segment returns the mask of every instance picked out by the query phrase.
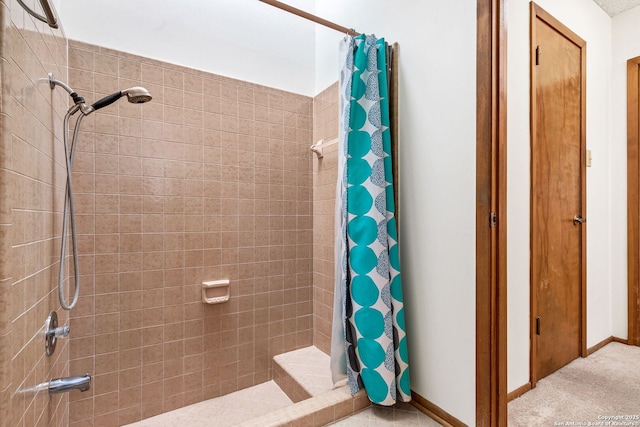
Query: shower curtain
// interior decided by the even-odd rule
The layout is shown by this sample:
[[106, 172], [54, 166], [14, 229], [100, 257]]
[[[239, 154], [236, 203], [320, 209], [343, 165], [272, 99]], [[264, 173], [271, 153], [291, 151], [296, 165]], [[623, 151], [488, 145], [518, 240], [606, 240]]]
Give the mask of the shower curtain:
[[340, 45], [340, 97], [338, 177], [336, 199], [335, 289], [331, 357], [331, 367], [334, 384], [346, 377], [353, 395], [363, 387], [373, 403], [392, 406], [397, 401], [409, 401], [411, 398], [400, 267], [395, 216], [393, 177], [392, 172], [387, 66], [387, 46], [384, 39], [378, 39], [373, 35], [361, 35], [354, 38], [347, 36]]

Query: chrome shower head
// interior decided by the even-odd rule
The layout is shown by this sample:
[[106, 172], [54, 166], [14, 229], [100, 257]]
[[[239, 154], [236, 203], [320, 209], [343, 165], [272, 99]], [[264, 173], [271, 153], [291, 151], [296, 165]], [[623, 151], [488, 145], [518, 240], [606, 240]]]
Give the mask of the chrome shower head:
[[131, 103], [145, 103], [151, 101], [152, 97], [148, 91], [148, 90], [142, 87], [133, 87], [122, 91], [122, 95], [127, 95], [127, 100]]
[[141, 87], [133, 87], [131, 88], [116, 92], [105, 97], [97, 101], [91, 105], [91, 112], [107, 106], [111, 104], [119, 99], [125, 95], [126, 95], [129, 102], [134, 103], [142, 103], [150, 101], [152, 98], [149, 92], [145, 88]]
[[51, 89], [58, 85], [65, 89], [73, 99], [76, 105], [72, 114], [76, 112], [79, 109], [84, 115], [88, 115], [94, 111], [109, 105], [126, 95], [129, 102], [135, 104], [148, 102], [152, 100], [152, 97], [148, 90], [143, 87], [133, 87], [110, 94], [95, 102], [91, 106], [87, 107], [84, 98], [78, 95], [69, 85], [54, 78], [53, 74], [49, 72], [49, 84]]

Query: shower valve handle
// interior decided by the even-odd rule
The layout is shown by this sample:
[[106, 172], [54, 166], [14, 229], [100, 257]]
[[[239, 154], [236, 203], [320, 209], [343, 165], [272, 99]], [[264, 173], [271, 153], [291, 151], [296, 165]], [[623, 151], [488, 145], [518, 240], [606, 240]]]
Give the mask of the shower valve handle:
[[58, 317], [56, 311], [51, 311], [45, 322], [44, 332], [45, 344], [45, 352], [47, 356], [51, 356], [54, 352], [56, 347], [57, 338], [61, 338], [69, 336], [70, 329], [68, 325], [58, 326]]
[[47, 336], [58, 338], [64, 338], [68, 336], [70, 332], [70, 330], [69, 326], [65, 325], [63, 326], [57, 327], [53, 329], [49, 329], [46, 333]]

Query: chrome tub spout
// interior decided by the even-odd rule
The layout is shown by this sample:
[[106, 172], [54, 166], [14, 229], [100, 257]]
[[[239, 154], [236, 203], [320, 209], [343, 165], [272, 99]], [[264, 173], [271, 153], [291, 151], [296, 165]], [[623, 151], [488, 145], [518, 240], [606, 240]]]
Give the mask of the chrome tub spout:
[[89, 390], [91, 386], [91, 377], [89, 372], [82, 376], [66, 377], [50, 380], [48, 388], [49, 395], [58, 394], [68, 392], [74, 390], [79, 390], [82, 392]]

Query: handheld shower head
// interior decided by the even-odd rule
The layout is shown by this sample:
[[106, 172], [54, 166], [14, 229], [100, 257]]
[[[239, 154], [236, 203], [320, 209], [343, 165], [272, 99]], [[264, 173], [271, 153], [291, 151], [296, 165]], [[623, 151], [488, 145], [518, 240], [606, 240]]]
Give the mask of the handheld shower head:
[[122, 91], [122, 94], [127, 96], [128, 101], [131, 103], [145, 103], [153, 99], [148, 90], [142, 87], [133, 87]]
[[91, 112], [107, 106], [111, 104], [126, 95], [129, 102], [134, 103], [144, 103], [149, 101], [153, 98], [146, 89], [142, 87], [134, 87], [116, 92], [105, 97], [97, 101], [91, 105]]
[[134, 103], [145, 103], [151, 101], [152, 97], [148, 90], [143, 87], [132, 87], [106, 96], [87, 107], [85, 103], [85, 99], [77, 94], [69, 85], [56, 79], [51, 72], [48, 75], [50, 88], [53, 89], [57, 85], [66, 90], [73, 99], [73, 100], [76, 105], [72, 114], [76, 112], [78, 109], [85, 115], [87, 115], [94, 111], [109, 105], [126, 95], [129, 102]]
[[[77, 243], [73, 196], [72, 173], [72, 166], [77, 139], [82, 119], [94, 111], [110, 105], [125, 95], [130, 103], [144, 103], [149, 101], [153, 98], [146, 89], [141, 87], [134, 87], [121, 91], [116, 92], [94, 102], [91, 106], [87, 106], [83, 97], [79, 96], [69, 85], [54, 78], [53, 73], [48, 73], [49, 85], [52, 91], [56, 85], [61, 87], [72, 97], [74, 104], [68, 111], [64, 118], [63, 131], [63, 136], [65, 152], [66, 172], [67, 172], [63, 219], [61, 251], [58, 279], [58, 294], [61, 306], [66, 310], [70, 310], [77, 304], [79, 293], [79, 276]], [[66, 254], [67, 231], [68, 217], [71, 222], [71, 235], [73, 247], [74, 280], [75, 284], [73, 300], [70, 304], [66, 303], [63, 289], [64, 275], [64, 258]], [[90, 379], [86, 380], [80, 377], [66, 378], [51, 381], [60, 381], [62, 385], [55, 385], [56, 390], [62, 390], [52, 392], [52, 386], [49, 387], [50, 394], [65, 391], [68, 387], [77, 388], [84, 391], [89, 389]], [[75, 122], [72, 141], [69, 145], [69, 118], [78, 111], [82, 112]], [[63, 383], [67, 380], [71, 380], [71, 387]]]

